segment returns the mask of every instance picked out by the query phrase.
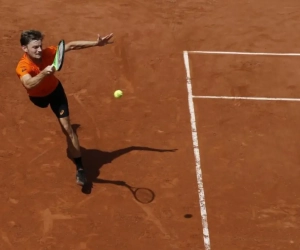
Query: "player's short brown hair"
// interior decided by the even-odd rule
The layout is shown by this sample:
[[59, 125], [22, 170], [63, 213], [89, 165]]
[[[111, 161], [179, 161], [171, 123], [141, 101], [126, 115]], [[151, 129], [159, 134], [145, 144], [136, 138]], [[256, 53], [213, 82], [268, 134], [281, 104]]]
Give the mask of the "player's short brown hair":
[[21, 33], [20, 42], [21, 46], [25, 46], [29, 44], [31, 41], [36, 40], [43, 40], [44, 36], [41, 31], [35, 30], [26, 30]]

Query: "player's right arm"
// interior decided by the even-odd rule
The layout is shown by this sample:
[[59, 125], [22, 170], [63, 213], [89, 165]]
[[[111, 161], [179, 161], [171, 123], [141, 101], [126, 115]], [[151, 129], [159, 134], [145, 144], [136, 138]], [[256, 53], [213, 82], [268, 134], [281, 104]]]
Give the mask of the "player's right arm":
[[37, 75], [33, 77], [28, 73], [25, 74], [20, 77], [20, 79], [23, 84], [27, 89], [31, 89], [35, 87], [41, 83], [43, 79], [49, 75], [54, 73], [55, 71], [55, 70], [54, 66], [50, 65], [51, 66], [48, 66], [44, 69]]

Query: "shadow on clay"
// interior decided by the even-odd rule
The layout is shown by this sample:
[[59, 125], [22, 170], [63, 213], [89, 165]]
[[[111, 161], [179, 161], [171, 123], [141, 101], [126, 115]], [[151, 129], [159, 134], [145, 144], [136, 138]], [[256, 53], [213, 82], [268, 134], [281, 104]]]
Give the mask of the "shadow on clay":
[[[106, 164], [111, 163], [115, 159], [119, 157], [132, 151], [144, 151], [167, 152], [174, 152], [178, 149], [158, 149], [141, 146], [132, 146], [128, 147], [109, 152], [96, 149], [87, 149], [81, 146], [82, 160], [85, 167], [88, 181], [88, 183], [82, 187], [82, 192], [86, 194], [90, 194], [93, 187], [93, 183], [106, 184], [111, 184], [128, 188], [133, 194], [136, 199], [143, 203], [150, 203], [154, 199], [155, 195], [153, 191], [147, 188], [136, 188], [132, 187], [125, 182], [121, 181], [106, 180], [98, 178], [100, 174], [100, 169]], [[77, 130], [80, 125], [78, 124], [73, 124], [72, 126], [75, 133], [77, 134]], [[69, 154], [67, 148], [67, 155], [69, 159], [73, 162], [73, 161]], [[67, 140], [68, 146], [69, 148], [71, 144], [69, 140]], [[137, 197], [141, 197], [140, 199]]]

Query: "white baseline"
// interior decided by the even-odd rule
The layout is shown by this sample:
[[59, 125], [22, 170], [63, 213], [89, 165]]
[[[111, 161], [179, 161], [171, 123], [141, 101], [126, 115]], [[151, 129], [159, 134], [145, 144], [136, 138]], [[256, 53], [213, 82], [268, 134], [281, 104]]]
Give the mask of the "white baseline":
[[237, 100], [247, 100], [264, 101], [278, 101], [295, 102], [300, 102], [300, 98], [279, 98], [261, 97], [247, 97], [229, 96], [193, 96], [193, 98], [204, 99], [220, 99]]
[[183, 53], [184, 63], [186, 69], [187, 79], [188, 104], [189, 108], [191, 125], [192, 135], [192, 139], [193, 143], [195, 160], [196, 166], [196, 170], [198, 189], [199, 201], [200, 205], [200, 209], [202, 220], [203, 234], [205, 250], [211, 250], [210, 243], [209, 232], [208, 228], [207, 215], [205, 200], [204, 190], [202, 176], [202, 172], [200, 162], [200, 152], [198, 144], [199, 144], [198, 140], [195, 115], [193, 98], [192, 89], [192, 85], [191, 81], [189, 61], [188, 52], [184, 51]]
[[262, 56], [291, 56], [300, 57], [300, 53], [274, 53], [256, 52], [243, 52], [225, 51], [187, 51], [187, 53], [192, 54], [209, 54], [226, 55], [245, 55]]

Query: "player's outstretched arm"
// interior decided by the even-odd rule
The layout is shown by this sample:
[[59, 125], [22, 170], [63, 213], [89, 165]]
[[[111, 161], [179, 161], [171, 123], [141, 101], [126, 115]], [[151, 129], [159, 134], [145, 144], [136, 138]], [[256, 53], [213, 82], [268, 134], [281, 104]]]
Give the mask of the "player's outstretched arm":
[[113, 43], [109, 40], [113, 37], [113, 33], [110, 34], [103, 37], [101, 37], [98, 33], [98, 37], [96, 41], [74, 41], [70, 42], [65, 45], [65, 52], [67, 52], [73, 50], [85, 49], [86, 48], [98, 46], [102, 46]]

